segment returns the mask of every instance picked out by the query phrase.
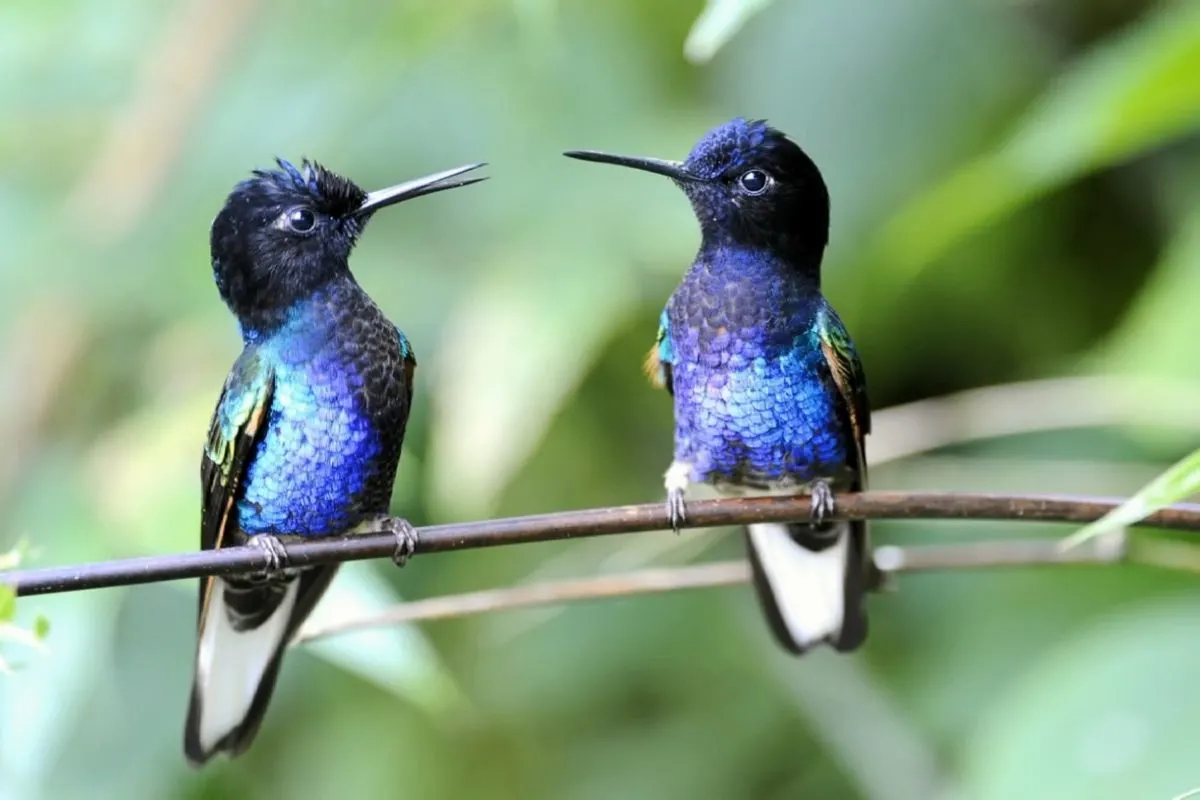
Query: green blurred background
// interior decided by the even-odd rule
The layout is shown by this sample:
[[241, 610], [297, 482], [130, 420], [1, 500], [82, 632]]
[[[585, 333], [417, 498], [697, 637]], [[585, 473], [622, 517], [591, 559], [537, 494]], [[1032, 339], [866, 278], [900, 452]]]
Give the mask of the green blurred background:
[[[411, 339], [419, 359], [417, 398], [393, 507], [419, 524], [659, 499], [670, 448], [670, 403], [638, 370], [661, 308], [699, 239], [685, 199], [664, 179], [565, 161], [561, 149], [590, 148], [681, 158], [704, 130], [736, 114], [770, 118], [815, 156], [833, 193], [833, 228], [824, 286], [860, 346], [875, 409], [1013, 381], [1076, 378], [876, 415], [874, 487], [1126, 494], [1200, 442], [1200, 136], [1200, 3], [1123, 0], [716, 0], [707, 9], [697, 0], [336, 2], [7, 0], [0, 8], [0, 465], [1, 551], [22, 536], [34, 545], [30, 567], [194, 549], [198, 530], [197, 461], [210, 410], [240, 343], [208, 269], [207, 226], [233, 183], [277, 156], [314, 158], [372, 188], [473, 160], [488, 160], [493, 181], [378, 216], [352, 260], [358, 278]], [[1200, 785], [1200, 594], [1193, 576], [1129, 566], [910, 576], [872, 602], [873, 636], [861, 654], [792, 660], [776, 652], [745, 586], [505, 613], [339, 637], [292, 652], [259, 739], [245, 757], [191, 773], [179, 748], [194, 645], [194, 585], [176, 583], [21, 600], [18, 623], [46, 613], [53, 625], [43, 653], [4, 644], [14, 674], [0, 677], [0, 798], [291, 797], [534, 798], [1168, 798]], [[741, 554], [737, 536], [659, 533], [417, 558], [403, 573], [376, 562], [348, 566], [317, 615], [345, 619], [408, 598]], [[1061, 526], [876, 524], [876, 541], [898, 543], [1063, 534]]]

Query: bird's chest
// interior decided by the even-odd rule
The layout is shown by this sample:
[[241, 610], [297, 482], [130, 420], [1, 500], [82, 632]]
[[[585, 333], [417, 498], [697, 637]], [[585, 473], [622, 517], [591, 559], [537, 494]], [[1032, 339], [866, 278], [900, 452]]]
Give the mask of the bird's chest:
[[[323, 459], [346, 466], [369, 459], [377, 450], [378, 432], [366, 401], [363, 376], [343, 359], [332, 357], [318, 358], [297, 367], [282, 366], [276, 370], [275, 388], [265, 444], [268, 451], [279, 447], [280, 453], [305, 462]], [[294, 443], [299, 447], [294, 450], [289, 447]]]
[[356, 356], [356, 351], [334, 341], [314, 348], [311, 342], [283, 343], [276, 345], [274, 352], [274, 389], [266, 430], [249, 469], [239, 512], [242, 529], [249, 531], [317, 535], [340, 531], [354, 524], [363, 511], [375, 511], [362, 507], [367, 490], [380, 472], [390, 437], [383, 428], [390, 404], [401, 399], [367, 399], [371, 364]]
[[752, 340], [737, 341], [738, 334], [713, 339], [714, 347], [677, 348], [673, 376], [677, 422], [686, 428], [718, 435], [724, 440], [752, 447], [761, 442], [793, 442], [808, 439], [823, 429], [837, 425], [836, 408], [837, 396], [819, 347], [811, 345], [806, 334], [799, 334], [787, 348], [765, 346]]
[[847, 460], [846, 438], [837, 404], [839, 398], [812, 323], [813, 317], [804, 304], [791, 297], [760, 297], [752, 291], [722, 295], [682, 291], [673, 297], [669, 312], [674, 362], [672, 371], [676, 425], [676, 458], [693, 466], [693, 480], [752, 484], [803, 483], [838, 472]]

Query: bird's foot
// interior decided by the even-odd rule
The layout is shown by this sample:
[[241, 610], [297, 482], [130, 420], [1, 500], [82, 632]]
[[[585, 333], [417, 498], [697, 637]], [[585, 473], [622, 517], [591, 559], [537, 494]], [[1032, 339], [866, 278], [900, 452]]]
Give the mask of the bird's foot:
[[670, 522], [672, 530], [679, 535], [681, 526], [686, 520], [686, 510], [685, 495], [682, 489], [673, 488], [668, 491], [666, 505], [668, 518]]
[[666, 505], [668, 518], [672, 529], [678, 534], [681, 526], [686, 520], [685, 493], [690, 481], [691, 468], [689, 464], [677, 460], [672, 462], [664, 475], [664, 487], [667, 491], [667, 498]]
[[397, 567], [403, 567], [415, 552], [419, 539], [416, 529], [407, 520], [400, 518], [390, 518], [390, 531], [396, 539], [396, 547], [393, 554], [392, 559]]
[[281, 540], [276, 536], [268, 534], [259, 534], [249, 538], [249, 544], [263, 551], [267, 561], [265, 572], [269, 574], [278, 573], [286, 569], [289, 559]]
[[419, 537], [414, 526], [405, 519], [391, 516], [382, 516], [372, 521], [365, 532], [390, 534], [396, 539], [396, 544], [392, 559], [396, 566], [401, 567], [405, 566], [408, 560], [415, 552]]
[[810, 496], [810, 515], [813, 529], [819, 532], [829, 531], [833, 526], [833, 522], [827, 519], [835, 512], [835, 501], [833, 492], [828, 482], [823, 480], [818, 480], [812, 486]]

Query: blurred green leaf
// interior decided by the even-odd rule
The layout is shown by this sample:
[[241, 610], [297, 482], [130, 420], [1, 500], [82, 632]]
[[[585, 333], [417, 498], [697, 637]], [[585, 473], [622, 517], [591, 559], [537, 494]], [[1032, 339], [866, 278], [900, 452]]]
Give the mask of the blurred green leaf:
[[[44, 637], [40, 632], [39, 622], [44, 622], [47, 630], [49, 623], [39, 616], [36, 621], [32, 633], [13, 624], [17, 608], [17, 600], [15, 588], [0, 582], [0, 642], [10, 642], [30, 646], [37, 646]], [[8, 552], [0, 555], [0, 571], [19, 567], [28, 543], [22, 542]], [[5, 659], [0, 659], [0, 671], [10, 672], [10, 664]]]
[[879, 241], [879, 254], [910, 277], [977, 230], [994, 223], [1046, 193], [1088, 173], [1165, 144], [1193, 129], [1200, 116], [1200, 4], [1193, 2], [1166, 3], [1113, 39], [1102, 42], [1077, 60], [1042, 97], [1001, 147], [964, 166], [904, 207], [885, 227]]
[[1200, 636], [1196, 636], [1200, 607], [1194, 597], [1182, 596], [1175, 601], [1127, 607], [1080, 632], [1065, 633], [1057, 647], [1012, 680], [1008, 688], [997, 691], [965, 744], [964, 796], [979, 800], [1024, 797], [1090, 800], [1110, 798], [1171, 798], [1196, 786], [1200, 779], [1196, 758], [1195, 723], [1200, 716], [1200, 685], [1194, 680], [1194, 666], [1200, 658]]
[[[423, 709], [433, 717], [458, 717], [469, 711], [466, 698], [419, 625], [409, 624], [361, 630], [309, 642], [302, 646], [321, 658], [386, 690]], [[403, 601], [400, 595], [379, 573], [376, 565], [359, 562], [344, 565], [305, 626], [314, 629], [338, 622], [373, 617]]]
[[41, 639], [36, 636], [34, 632], [18, 626], [8, 623], [0, 623], [0, 640], [17, 644], [34, 649], [40, 649], [41, 643]]
[[27, 552], [28, 548], [28, 542], [22, 541], [7, 552], [0, 554], [0, 571], [15, 569], [19, 567]]
[[1200, 450], [1196, 450], [1171, 467], [1114, 510], [1064, 540], [1061, 545], [1064, 549], [1076, 546], [1087, 540], [1112, 530], [1133, 524], [1156, 511], [1200, 492]]
[[16, 607], [16, 597], [15, 590], [11, 587], [5, 584], [0, 584], [0, 623], [6, 623], [11, 621], [15, 615]]
[[1143, 376], [1168, 377], [1172, 379], [1200, 378], [1200, 362], [1195, 345], [1200, 339], [1200, 316], [1196, 312], [1196, 298], [1200, 296], [1200, 192], [1192, 190], [1184, 200], [1193, 206], [1182, 218], [1154, 271], [1115, 332], [1102, 346], [1096, 360], [1098, 368]]
[[439, 512], [458, 519], [489, 513], [512, 476], [544, 434], [558, 408], [591, 367], [602, 345], [623, 322], [634, 291], [634, 274], [627, 263], [610, 264], [581, 251], [568, 271], [530, 251], [504, 260], [466, 289], [452, 314], [451, 336], [437, 356], [439, 368], [434, 375], [439, 402], [432, 435], [431, 501]]
[[35, 637], [39, 640], [45, 640], [49, 635], [51, 626], [49, 618], [44, 615], [40, 614], [35, 617], [33, 625], [33, 632]]
[[706, 6], [697, 18], [688, 34], [684, 47], [685, 56], [693, 63], [703, 63], [711, 60], [720, 49], [743, 27], [747, 20], [771, 4], [774, 0], [707, 0]]
[[[110, 706], [96, 703], [111, 687], [113, 680], [109, 660], [114, 644], [114, 624], [122, 590], [55, 595], [44, 599], [58, 631], [53, 657], [40, 659], [37, 669], [23, 670], [13, 679], [20, 682], [19, 692], [0, 691], [0, 760], [0, 797], [46, 798], [45, 784], [68, 749], [71, 738], [76, 735], [86, 719], [96, 720], [96, 711], [103, 710], [101, 728], [109, 738], [114, 725], [123, 726], [125, 721]], [[95, 779], [79, 775], [81, 783]]]
[[[194, 393], [186, 402], [167, 397], [112, 425], [92, 446], [83, 465], [96, 519], [105, 525], [111, 536], [114, 551], [121, 554], [186, 550], [196, 547], [199, 514], [193, 481], [196, 473], [195, 432], [204, 429], [212, 412], [213, 397]], [[219, 386], [222, 380], [214, 376], [213, 384]]]

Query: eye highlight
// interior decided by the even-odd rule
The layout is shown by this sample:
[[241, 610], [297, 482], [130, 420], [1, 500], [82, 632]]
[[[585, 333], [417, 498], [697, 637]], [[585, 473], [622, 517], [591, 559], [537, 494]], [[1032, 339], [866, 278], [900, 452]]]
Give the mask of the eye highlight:
[[311, 232], [315, 228], [316, 222], [316, 217], [313, 211], [305, 207], [298, 207], [290, 210], [285, 213], [284, 218], [288, 227], [294, 232], [303, 234]]
[[741, 188], [746, 194], [753, 195], [759, 195], [765, 192], [771, 184], [772, 180], [769, 174], [761, 170], [753, 169], [744, 173], [739, 177], [738, 182]]

